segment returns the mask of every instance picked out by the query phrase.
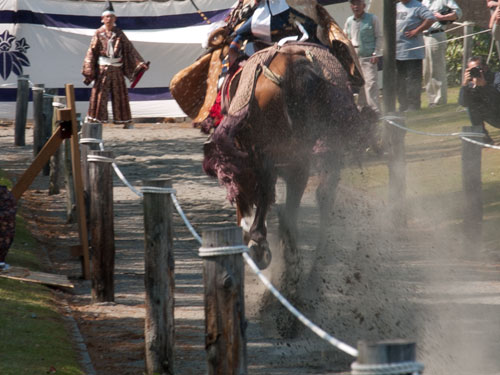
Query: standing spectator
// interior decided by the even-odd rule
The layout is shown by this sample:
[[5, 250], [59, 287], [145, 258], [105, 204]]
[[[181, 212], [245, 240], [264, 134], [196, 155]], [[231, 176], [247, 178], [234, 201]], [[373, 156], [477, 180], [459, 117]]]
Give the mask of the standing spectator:
[[377, 17], [373, 14], [365, 12], [366, 5], [365, 0], [350, 0], [353, 15], [347, 19], [344, 27], [344, 31], [352, 42], [360, 59], [361, 66], [365, 81], [364, 89], [360, 91], [358, 104], [370, 106], [375, 112], [380, 113], [378, 77], [378, 64], [379, 58], [382, 54], [382, 48], [383, 38], [379, 21]]
[[447, 49], [445, 29], [448, 24], [462, 17], [462, 12], [460, 8], [454, 0], [423, 0], [421, 3], [431, 10], [437, 20], [428, 30], [424, 31], [425, 52], [424, 67], [423, 65], [424, 84], [428, 98], [429, 107], [445, 104], [447, 103], [447, 82], [446, 59], [446, 47]]
[[421, 109], [421, 93], [422, 85], [423, 61], [425, 54], [423, 36], [423, 31], [427, 30], [436, 20], [431, 11], [417, 0], [401, 0], [397, 5], [396, 9], [397, 13], [396, 28], [396, 47], [397, 93], [400, 111], [417, 110]]
[[148, 66], [121, 29], [115, 26], [116, 17], [112, 5], [109, 1], [107, 7], [101, 16], [103, 26], [96, 31], [92, 39], [84, 61], [82, 72], [85, 78], [84, 82], [87, 86], [94, 80], [94, 84], [89, 101], [89, 108], [86, 121], [93, 121], [102, 122], [108, 119], [107, 105], [110, 94], [112, 98], [113, 122], [124, 124], [124, 129], [133, 127], [127, 88], [125, 82], [124, 75], [132, 81], [140, 71], [147, 70]]
[[493, 38], [495, 41], [497, 48], [498, 55], [500, 56], [500, 9], [497, 5], [497, 7], [491, 10], [491, 14], [489, 24], [489, 28], [492, 29], [492, 34]]

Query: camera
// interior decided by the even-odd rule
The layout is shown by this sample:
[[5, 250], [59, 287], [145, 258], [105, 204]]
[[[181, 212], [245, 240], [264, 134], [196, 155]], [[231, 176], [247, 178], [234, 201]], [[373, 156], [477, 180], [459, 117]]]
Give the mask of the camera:
[[482, 70], [478, 67], [474, 67], [469, 70], [470, 76], [472, 78], [477, 78], [481, 77], [481, 74]]
[[[439, 12], [442, 15], [446, 15], [451, 13], [455, 11], [454, 10], [447, 6], [442, 6], [444, 7], [440, 9]], [[445, 25], [451, 24], [454, 21], [439, 21], [440, 24]]]

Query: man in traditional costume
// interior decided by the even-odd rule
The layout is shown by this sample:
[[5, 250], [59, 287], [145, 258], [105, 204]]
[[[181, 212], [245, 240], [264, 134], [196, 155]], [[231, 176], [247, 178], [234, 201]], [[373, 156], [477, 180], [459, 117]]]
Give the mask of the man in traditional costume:
[[132, 81], [141, 72], [147, 70], [148, 66], [121, 29], [115, 26], [116, 17], [111, 1], [101, 16], [103, 26], [96, 30], [85, 57], [82, 73], [85, 78], [83, 82], [87, 85], [94, 82], [89, 101], [89, 108], [86, 121], [91, 122], [106, 122], [108, 118], [107, 104], [110, 94], [112, 99], [113, 121], [118, 124], [124, 124], [124, 129], [133, 127], [127, 87], [125, 81], [125, 76]]

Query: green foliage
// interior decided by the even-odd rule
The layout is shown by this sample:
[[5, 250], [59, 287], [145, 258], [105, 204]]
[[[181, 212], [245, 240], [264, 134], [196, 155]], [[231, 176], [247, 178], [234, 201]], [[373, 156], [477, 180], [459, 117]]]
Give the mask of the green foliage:
[[[456, 86], [461, 84], [462, 67], [463, 45], [464, 41], [463, 39], [448, 41], [446, 55], [448, 78], [448, 83], [451, 87]], [[477, 34], [472, 37], [472, 56], [483, 56], [486, 60], [489, 54], [492, 38], [491, 33], [480, 33], [482, 34]], [[498, 52], [494, 44], [492, 51], [492, 55], [489, 62], [489, 66], [492, 71], [500, 71], [500, 61], [498, 56]], [[477, 26], [473, 30], [473, 34], [483, 30]], [[448, 39], [456, 38], [456, 35], [448, 34]]]

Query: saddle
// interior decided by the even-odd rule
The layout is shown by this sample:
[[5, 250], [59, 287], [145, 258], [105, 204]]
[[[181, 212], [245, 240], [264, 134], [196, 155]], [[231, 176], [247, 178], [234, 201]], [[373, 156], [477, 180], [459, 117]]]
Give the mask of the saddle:
[[[170, 84], [171, 93], [181, 108], [192, 120], [194, 124], [211, 119], [209, 115], [218, 95], [217, 85], [222, 69], [222, 61], [227, 52], [223, 50], [223, 44], [227, 41], [228, 31], [225, 27], [215, 31], [210, 37], [212, 49], [193, 64], [177, 73], [173, 78]], [[323, 7], [313, 0], [287, 0], [290, 5], [315, 21], [318, 25], [317, 39], [329, 47], [330, 52], [338, 59], [348, 74], [349, 80], [354, 88], [360, 88], [364, 82], [358, 58], [350, 41], [335, 21]], [[230, 91], [234, 91], [234, 84], [243, 78], [236, 75], [232, 80]], [[246, 73], [255, 79], [255, 71]], [[258, 52], [251, 57], [259, 56]], [[240, 107], [245, 104], [234, 105]], [[243, 103], [248, 99], [242, 99]]]

